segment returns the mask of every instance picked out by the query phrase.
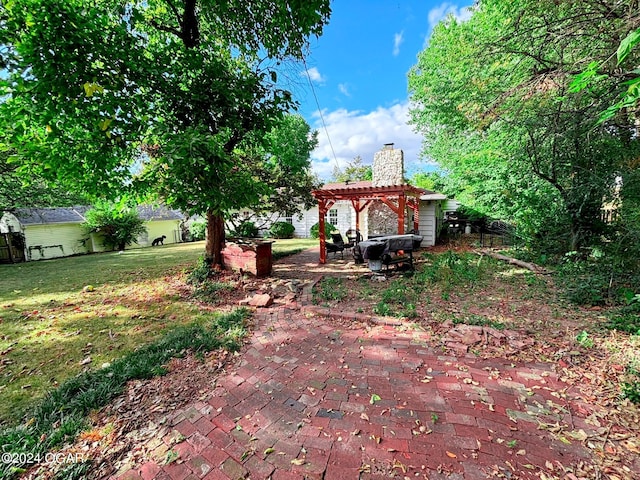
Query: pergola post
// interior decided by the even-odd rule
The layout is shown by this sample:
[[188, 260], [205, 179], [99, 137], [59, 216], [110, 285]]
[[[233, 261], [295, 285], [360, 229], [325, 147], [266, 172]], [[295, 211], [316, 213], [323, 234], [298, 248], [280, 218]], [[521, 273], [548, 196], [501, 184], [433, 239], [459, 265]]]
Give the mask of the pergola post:
[[351, 199], [351, 204], [355, 211], [356, 219], [355, 217], [356, 232], [360, 232], [360, 213], [372, 202], [371, 198], [362, 203], [360, 198]]
[[323, 199], [319, 199], [319, 219], [318, 224], [319, 228], [320, 252], [320, 257], [319, 261], [321, 265], [326, 263], [326, 249], [325, 226], [325, 217], [327, 212], [326, 201]]
[[406, 198], [404, 194], [400, 194], [398, 197], [398, 209], [397, 213], [398, 217], [398, 234], [400, 235], [404, 234], [404, 224], [405, 218], [406, 202]]
[[415, 233], [419, 232], [419, 202], [418, 200], [414, 198], [410, 198], [412, 199], [408, 199], [407, 204], [413, 211], [413, 228]]
[[320, 247], [320, 264], [326, 264], [326, 242], [325, 225], [326, 221], [325, 219], [328, 211], [335, 202], [333, 200], [329, 200], [322, 198], [318, 199], [319, 205], [319, 222], [318, 220]]

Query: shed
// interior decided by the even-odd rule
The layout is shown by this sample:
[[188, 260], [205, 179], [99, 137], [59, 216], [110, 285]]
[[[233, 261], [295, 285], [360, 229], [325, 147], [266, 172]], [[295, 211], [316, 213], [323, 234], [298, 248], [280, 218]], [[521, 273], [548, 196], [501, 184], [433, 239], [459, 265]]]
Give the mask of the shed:
[[420, 217], [420, 234], [424, 237], [420, 246], [433, 246], [435, 245], [443, 225], [444, 216], [443, 209], [443, 202], [447, 201], [447, 196], [443, 194], [431, 191], [426, 191], [420, 197], [419, 213]]

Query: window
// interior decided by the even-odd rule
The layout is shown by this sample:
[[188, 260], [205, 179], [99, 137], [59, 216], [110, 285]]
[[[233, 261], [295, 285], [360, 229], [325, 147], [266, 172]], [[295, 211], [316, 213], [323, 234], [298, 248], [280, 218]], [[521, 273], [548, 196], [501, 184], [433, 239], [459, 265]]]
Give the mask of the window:
[[288, 212], [284, 214], [283, 221], [290, 224], [293, 224], [293, 215], [290, 213]]
[[328, 219], [330, 224], [334, 226], [338, 226], [338, 213], [337, 209], [330, 209], [328, 213]]

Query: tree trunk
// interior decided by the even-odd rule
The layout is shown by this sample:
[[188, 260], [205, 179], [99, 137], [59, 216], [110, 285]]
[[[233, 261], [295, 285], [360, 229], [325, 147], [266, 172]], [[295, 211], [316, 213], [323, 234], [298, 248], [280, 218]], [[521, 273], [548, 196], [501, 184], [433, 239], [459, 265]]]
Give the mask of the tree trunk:
[[525, 268], [535, 273], [548, 273], [545, 269], [539, 266], [532, 263], [526, 262], [494, 252], [490, 250], [486, 249], [482, 249], [476, 253], [480, 255], [486, 255], [506, 262], [512, 264]]
[[206, 253], [206, 257], [213, 268], [224, 268], [223, 260], [221, 252], [224, 246], [225, 235], [224, 234], [224, 220], [222, 215], [213, 213], [212, 211], [207, 211], [207, 230]]

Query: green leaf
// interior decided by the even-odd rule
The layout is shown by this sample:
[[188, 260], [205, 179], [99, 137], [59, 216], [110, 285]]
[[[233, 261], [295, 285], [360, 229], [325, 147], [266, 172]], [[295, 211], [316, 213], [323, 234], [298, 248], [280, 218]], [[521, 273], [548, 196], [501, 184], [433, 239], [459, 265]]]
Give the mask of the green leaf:
[[370, 404], [375, 404], [376, 402], [381, 400], [381, 398], [380, 396], [376, 394], [372, 394], [370, 401]]
[[640, 28], [630, 33], [621, 42], [617, 50], [617, 54], [618, 64], [619, 65], [625, 60], [634, 46], [640, 42]]

